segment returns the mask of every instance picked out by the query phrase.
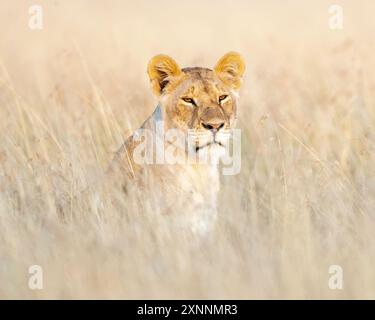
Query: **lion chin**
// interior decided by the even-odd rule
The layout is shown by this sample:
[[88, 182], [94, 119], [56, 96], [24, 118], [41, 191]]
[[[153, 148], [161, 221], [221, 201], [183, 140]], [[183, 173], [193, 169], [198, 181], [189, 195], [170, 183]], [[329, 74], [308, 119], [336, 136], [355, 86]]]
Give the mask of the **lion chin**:
[[198, 148], [197, 153], [198, 159], [198, 163], [202, 164], [217, 165], [222, 157], [225, 155], [225, 146], [222, 144], [218, 142], [212, 142], [210, 143], [205, 145]]

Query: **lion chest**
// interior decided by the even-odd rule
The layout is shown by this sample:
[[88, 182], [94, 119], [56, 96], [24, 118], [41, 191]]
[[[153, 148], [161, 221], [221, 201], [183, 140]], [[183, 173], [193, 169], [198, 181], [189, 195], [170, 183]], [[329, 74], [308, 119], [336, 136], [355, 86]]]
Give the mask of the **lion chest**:
[[217, 216], [217, 199], [220, 188], [220, 183], [219, 174], [216, 166], [194, 166], [190, 165], [178, 166], [163, 166], [156, 169], [153, 173], [155, 176], [155, 182], [158, 187], [158, 194], [157, 201], [163, 214], [171, 215], [179, 217], [182, 225], [186, 225], [195, 232], [204, 233], [211, 228]]

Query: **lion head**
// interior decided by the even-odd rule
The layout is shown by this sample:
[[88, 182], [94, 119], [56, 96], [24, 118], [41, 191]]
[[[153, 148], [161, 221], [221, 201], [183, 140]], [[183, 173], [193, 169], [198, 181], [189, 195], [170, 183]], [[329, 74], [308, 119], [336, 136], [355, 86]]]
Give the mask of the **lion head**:
[[180, 68], [172, 58], [166, 55], [157, 55], [150, 60], [148, 67], [148, 73], [153, 91], [158, 98], [164, 122], [165, 130], [177, 129], [187, 135], [192, 142], [196, 153], [209, 149], [221, 150], [228, 142], [231, 130], [237, 118], [237, 108], [238, 94], [245, 69], [245, 62], [237, 52], [229, 52], [222, 57], [212, 69], [198, 67]]

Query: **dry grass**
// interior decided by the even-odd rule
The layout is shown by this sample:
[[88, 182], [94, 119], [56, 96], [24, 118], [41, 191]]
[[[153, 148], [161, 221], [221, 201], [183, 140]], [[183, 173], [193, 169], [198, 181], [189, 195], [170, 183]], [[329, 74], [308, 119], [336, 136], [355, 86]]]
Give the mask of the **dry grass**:
[[[182, 4], [162, 1], [150, 8], [149, 1], [134, 6], [121, 1], [42, 1], [45, 21], [43, 31], [30, 31], [27, 26], [29, 1], [7, 1], [0, 3], [1, 38], [0, 51], [0, 298], [375, 298], [375, 151], [375, 18], [375, 4], [372, 0], [363, 1], [356, 8], [355, 1], [338, 1], [344, 6], [345, 22], [343, 31], [332, 31], [327, 27], [329, 1], [272, 1], [249, 2], [209, 1], [203, 6], [194, 0]], [[100, 176], [124, 138], [148, 116], [155, 106], [145, 70], [148, 60], [152, 55], [163, 52], [171, 55], [183, 66], [212, 66], [220, 56], [231, 49], [241, 52], [249, 64], [241, 96], [242, 170], [238, 176], [223, 177], [219, 223], [212, 236], [200, 245], [192, 245], [190, 240], [175, 231], [165, 218], [152, 217], [124, 200], [117, 189], [92, 188], [88, 197], [72, 197]], [[44, 290], [31, 291], [28, 287], [28, 267], [34, 264], [42, 265], [44, 272]], [[340, 264], [344, 271], [344, 289], [333, 291], [328, 288], [328, 266]], [[62, 201], [68, 202], [69, 208], [65, 224], [59, 220], [56, 205]]]

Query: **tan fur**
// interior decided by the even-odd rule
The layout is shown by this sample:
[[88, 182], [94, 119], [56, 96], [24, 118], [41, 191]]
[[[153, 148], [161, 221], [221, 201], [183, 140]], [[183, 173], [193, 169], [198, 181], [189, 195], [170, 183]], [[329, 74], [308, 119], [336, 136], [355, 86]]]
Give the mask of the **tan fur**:
[[[243, 60], [240, 55], [234, 52], [230, 52], [220, 59], [213, 70], [198, 67], [181, 69], [173, 59], [165, 55], [158, 55], [152, 58], [148, 66], [148, 73], [152, 89], [159, 100], [160, 113], [165, 131], [172, 129], [178, 129], [186, 135], [190, 132], [198, 137], [193, 140], [198, 153], [202, 150], [212, 150], [221, 148], [217, 143], [205, 147], [206, 144], [212, 142], [212, 131], [206, 128], [219, 128], [216, 135], [220, 141], [220, 135], [233, 127], [237, 116], [237, 105], [238, 93], [245, 67]], [[142, 197], [150, 197], [150, 187], [152, 191], [159, 190], [160, 198], [155, 200], [155, 210], [164, 214], [172, 214], [180, 217], [195, 231], [203, 232], [210, 228], [216, 216], [216, 200], [220, 185], [219, 173], [217, 165], [207, 164], [156, 164], [140, 165], [134, 161], [134, 152], [140, 142], [133, 135], [128, 138], [115, 157], [111, 171], [119, 173], [126, 173], [127, 190], [130, 186], [142, 191]], [[171, 142], [166, 142], [163, 148], [173, 148], [178, 159], [187, 159], [186, 151]], [[153, 129], [157, 120], [156, 110], [152, 116], [144, 122], [141, 128], [146, 129]], [[193, 99], [194, 104], [188, 103], [182, 99]], [[116, 179], [120, 176], [115, 174]]]

